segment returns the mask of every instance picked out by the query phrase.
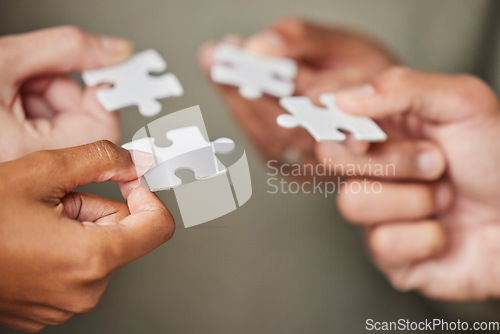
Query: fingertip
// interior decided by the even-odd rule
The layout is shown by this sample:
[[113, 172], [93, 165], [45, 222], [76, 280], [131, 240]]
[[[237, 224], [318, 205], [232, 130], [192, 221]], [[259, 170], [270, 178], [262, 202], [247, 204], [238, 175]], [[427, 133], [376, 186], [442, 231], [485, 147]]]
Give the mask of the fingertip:
[[323, 142], [317, 142], [314, 148], [316, 157], [316, 158], [318, 162], [322, 162], [332, 158], [334, 151], [334, 147], [331, 146], [336, 144], [335, 143]]
[[129, 151], [133, 162], [136, 168], [137, 176], [137, 177], [141, 177], [142, 176], [152, 168], [155, 163], [155, 161], [154, 156], [150, 153], [138, 150], [131, 150], [133, 151]]
[[245, 47], [249, 50], [256, 53], [268, 56], [272, 56], [277, 57], [284, 56], [286, 52], [286, 44], [284, 38], [277, 32], [273, 30], [267, 30], [250, 37], [245, 43]]
[[105, 57], [103, 66], [106, 66], [122, 62], [129, 58], [133, 51], [134, 47], [132, 42], [126, 39], [122, 38], [106, 36], [101, 36], [99, 40], [101, 47], [105, 54]]
[[277, 32], [287, 40], [297, 43], [304, 41], [307, 41], [311, 39], [311, 33], [314, 33], [311, 25], [307, 22], [302, 19], [292, 16], [288, 16], [282, 18], [275, 23], [272, 27], [273, 30]]
[[207, 41], [199, 48], [198, 55], [198, 61], [201, 68], [207, 73], [209, 72], [212, 66], [214, 61], [213, 56], [216, 45], [216, 42], [212, 41]]
[[336, 95], [336, 102], [339, 107], [343, 110], [347, 112], [354, 113], [371, 113], [372, 110], [365, 108], [368, 102], [372, 102], [377, 95], [375, 89], [372, 85], [368, 84], [363, 84], [365, 85], [355, 87], [340, 91]]
[[129, 207], [131, 213], [142, 211], [146, 211], [155, 210], [159, 208], [161, 209], [165, 207], [161, 201], [147, 186], [141, 179], [138, 179], [133, 181], [124, 183], [120, 185], [120, 189], [122, 192], [122, 194], [126, 200]]
[[320, 96], [326, 93], [331, 92], [334, 90], [330, 90], [328, 86], [320, 85], [315, 85], [313, 86], [308, 88], [305, 93], [304, 95], [310, 99], [312, 103], [318, 106], [323, 107], [324, 107], [320, 100]]
[[421, 222], [414, 222], [387, 224], [377, 226], [370, 231], [368, 243], [370, 248], [379, 264], [386, 269], [411, 265], [413, 263], [427, 259], [438, 255], [443, 251], [446, 246], [446, 238], [444, 230], [440, 224], [436, 221], [423, 221]]

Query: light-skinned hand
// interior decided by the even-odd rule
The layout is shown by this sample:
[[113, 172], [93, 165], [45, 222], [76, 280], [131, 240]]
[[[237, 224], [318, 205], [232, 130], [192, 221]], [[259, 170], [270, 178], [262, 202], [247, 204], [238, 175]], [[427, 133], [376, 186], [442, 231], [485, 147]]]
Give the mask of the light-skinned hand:
[[354, 192], [352, 185], [363, 181], [359, 178], [352, 178], [342, 189], [338, 198], [339, 209], [348, 220], [366, 227], [367, 243], [377, 266], [384, 272], [395, 287], [402, 290], [417, 290], [430, 297], [447, 300], [480, 300], [500, 297], [500, 187], [500, 174], [497, 169], [500, 162], [500, 106], [498, 98], [489, 86], [477, 78], [467, 75], [444, 75], [418, 72], [406, 68], [396, 67], [383, 73], [369, 84], [339, 92], [337, 96], [338, 105], [345, 111], [374, 118], [388, 134], [388, 142], [374, 144], [364, 153], [354, 153], [341, 144], [323, 143], [316, 148], [318, 159], [335, 159], [336, 164], [393, 164], [396, 172], [384, 176], [360, 175], [368, 178], [368, 182], [381, 182], [382, 188], [372, 191]]
[[96, 92], [103, 87], [83, 89], [72, 79], [67, 76], [70, 72], [75, 72], [112, 65], [123, 61], [128, 58], [132, 51], [132, 46], [128, 41], [116, 38], [95, 36], [75, 27], [65, 26], [16, 35], [0, 37], [0, 162], [14, 159], [34, 151], [46, 149], [54, 149], [84, 144], [104, 139], [119, 143], [121, 135], [117, 113], [105, 111], [96, 99]]

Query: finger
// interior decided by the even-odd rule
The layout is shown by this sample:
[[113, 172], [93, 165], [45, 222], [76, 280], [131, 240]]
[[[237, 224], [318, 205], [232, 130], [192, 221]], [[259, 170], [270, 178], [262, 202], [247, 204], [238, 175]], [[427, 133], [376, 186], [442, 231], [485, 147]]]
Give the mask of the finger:
[[269, 29], [249, 39], [247, 47], [267, 55], [286, 57], [311, 63], [320, 68], [340, 68], [354, 64], [361, 64], [372, 71], [377, 71], [396, 61], [391, 54], [372, 38], [334, 27], [323, 26], [292, 17], [288, 17], [278, 21]]
[[23, 34], [9, 36], [3, 39], [3, 49], [8, 50], [3, 56], [2, 81], [22, 83], [25, 79], [45, 74], [66, 73], [73, 71], [78, 71], [112, 65], [128, 58], [132, 51], [132, 44], [124, 39], [96, 36], [75, 27], [66, 26], [46, 29]]
[[327, 34], [323, 28], [295, 18], [286, 18], [278, 21], [271, 28], [251, 37], [246, 43], [246, 47], [256, 52], [271, 56], [278, 56], [311, 61], [316, 61], [325, 57], [329, 54], [331, 47], [330, 43], [332, 39], [332, 35]]
[[[284, 112], [276, 99], [268, 96], [253, 100], [249, 100], [242, 97], [237, 88], [226, 85], [217, 85], [217, 88], [238, 122], [244, 127], [248, 135], [252, 141], [260, 150], [266, 158], [275, 158], [281, 156], [287, 148], [294, 148], [302, 150], [306, 147], [308, 159], [314, 160], [312, 152], [313, 141], [304, 129], [298, 128], [293, 130], [280, 128], [276, 123], [276, 117]], [[199, 57], [199, 61], [202, 68], [208, 73], [213, 63], [213, 52], [217, 43], [209, 42], [200, 48]], [[239, 38], [234, 42], [241, 42]]]
[[92, 230], [90, 237], [93, 240], [100, 240], [100, 244], [104, 245], [102, 252], [107, 259], [113, 271], [136, 259], [145, 255], [170, 239], [174, 233], [175, 225], [173, 218], [168, 210], [155, 194], [149, 190], [140, 186], [135, 186], [124, 195], [127, 199], [127, 203], [130, 214], [118, 224], [103, 226], [96, 228], [89, 226]]
[[352, 138], [348, 144], [326, 142], [317, 144], [315, 149], [317, 158], [319, 162], [323, 162], [331, 171], [338, 175], [349, 176], [363, 176], [389, 179], [412, 180], [435, 180], [440, 178], [444, 173], [446, 166], [446, 160], [441, 150], [434, 143], [427, 141], [412, 141], [404, 140], [373, 144], [369, 150], [365, 151], [368, 147], [358, 142], [358, 144], [352, 143]]
[[50, 195], [61, 198], [70, 191], [79, 186], [94, 183], [109, 181], [123, 182], [133, 180], [147, 172], [154, 162], [152, 155], [144, 152], [136, 151], [130, 152], [107, 141], [99, 141], [94, 143], [65, 149], [49, 151], [39, 151], [11, 163], [22, 165], [23, 170], [28, 170], [32, 174], [19, 176], [18, 187], [31, 189], [28, 193], [45, 197]]
[[334, 93], [342, 89], [344, 90], [349, 88], [353, 88], [362, 83], [364, 83], [370, 80], [370, 75], [363, 70], [364, 69], [347, 67], [348, 68], [343, 68], [325, 69], [316, 74], [314, 81], [308, 88], [304, 95], [310, 98], [315, 104], [322, 105], [320, 101], [320, 96], [325, 93]]
[[4, 314], [0, 314], [0, 324], [1, 324], [16, 330], [20, 330], [33, 333], [40, 331], [47, 326], [44, 325], [26, 318], [12, 315]]
[[77, 220], [81, 222], [90, 222], [100, 224], [117, 223], [126, 217], [130, 214], [128, 207], [125, 203], [113, 200], [92, 194], [77, 192], [71, 192], [62, 199], [65, 211], [69, 218]]
[[424, 220], [422, 221], [385, 224], [379, 225], [368, 230], [367, 237], [369, 248], [377, 265], [381, 270], [386, 271], [394, 270], [403, 267], [409, 266], [414, 263], [420, 261], [439, 255], [446, 248], [446, 236], [444, 230], [437, 220]]
[[38, 304], [30, 303], [24, 303], [20, 304], [10, 305], [8, 307], [0, 311], [0, 314], [4, 315], [8, 315], [16, 317], [21, 317], [26, 320], [29, 320], [42, 325], [58, 325], [70, 319], [73, 315], [73, 313], [66, 311], [50, 306]]
[[415, 220], [427, 218], [442, 213], [448, 209], [453, 199], [453, 194], [449, 185], [443, 182], [431, 184], [419, 183], [409, 183], [405, 184], [401, 183], [379, 182], [367, 180], [351, 179], [344, 183], [337, 199], [338, 206], [340, 211], [346, 219], [354, 223], [365, 225], [371, 225], [383, 222]]
[[414, 114], [427, 121], [444, 123], [463, 119], [477, 112], [493, 112], [498, 104], [498, 100], [495, 95], [487, 85], [478, 79], [469, 76], [459, 75], [454, 76], [419, 72], [401, 67], [393, 67], [378, 77], [369, 85], [365, 85], [337, 93], [337, 102], [340, 108], [350, 113], [368, 116], [377, 119], [400, 114]]
[[280, 156], [285, 149], [293, 147], [301, 150], [306, 149], [311, 156], [314, 141], [304, 128], [284, 129], [278, 126], [275, 119], [284, 112], [275, 98], [265, 96], [259, 99], [249, 101], [241, 97], [237, 89], [232, 87], [220, 86], [218, 87], [229, 109], [232, 113], [238, 123], [243, 126], [248, 136], [256, 147], [263, 153], [265, 158], [275, 158]]

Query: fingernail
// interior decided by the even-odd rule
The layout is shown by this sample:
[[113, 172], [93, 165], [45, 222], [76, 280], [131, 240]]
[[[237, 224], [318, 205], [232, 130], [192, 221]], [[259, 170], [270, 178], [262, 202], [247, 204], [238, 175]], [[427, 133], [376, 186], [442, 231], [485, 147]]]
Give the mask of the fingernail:
[[281, 56], [284, 54], [286, 45], [285, 41], [281, 35], [272, 30], [268, 30], [249, 38], [245, 46], [250, 50], [254, 52], [272, 56]]
[[215, 48], [216, 43], [213, 41], [207, 41], [199, 48], [198, 55], [198, 60], [203, 69], [208, 70], [210, 69], [213, 63], [213, 52]]
[[373, 86], [369, 84], [364, 85], [353, 88], [345, 90], [344, 91], [340, 93], [344, 99], [345, 98], [346, 98], [358, 100], [368, 98], [374, 95], [375, 94], [375, 90]]
[[121, 38], [111, 37], [107, 36], [103, 36], [101, 39], [101, 44], [104, 49], [111, 54], [123, 56], [127, 56], [133, 51], [133, 46], [131, 42], [125, 39]]
[[441, 154], [439, 152], [432, 150], [428, 150], [419, 154], [418, 159], [418, 168], [422, 173], [427, 175], [441, 172], [443, 161]]
[[153, 155], [149, 153], [141, 151], [136, 150], [132, 150], [134, 151], [131, 151], [132, 160], [136, 168], [138, 176], [140, 176], [144, 175], [147, 171], [151, 169], [155, 162]]

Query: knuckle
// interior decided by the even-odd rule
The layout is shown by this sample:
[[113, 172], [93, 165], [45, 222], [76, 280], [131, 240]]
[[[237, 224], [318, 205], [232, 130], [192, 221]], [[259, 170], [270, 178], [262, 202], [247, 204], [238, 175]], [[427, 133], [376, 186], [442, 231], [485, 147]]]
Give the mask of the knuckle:
[[121, 153], [118, 148], [115, 144], [108, 140], [100, 140], [91, 144], [91, 150], [99, 157], [104, 160], [109, 161], [115, 163], [121, 160]]
[[358, 200], [358, 196], [355, 196], [350, 192], [346, 189], [351, 189], [353, 184], [359, 182], [356, 180], [350, 180], [343, 184], [338, 195], [337, 202], [338, 207], [341, 214], [348, 220], [352, 222], [359, 222], [358, 212], [360, 212], [360, 207], [362, 207], [362, 204], [360, 200]]
[[77, 305], [73, 306], [71, 312], [73, 312], [79, 314], [87, 313], [94, 309], [97, 305], [99, 301], [99, 299], [97, 298], [89, 297], [85, 295], [79, 300], [79, 301]]
[[399, 85], [403, 82], [407, 81], [413, 75], [414, 71], [408, 67], [402, 66], [392, 66], [387, 70], [378, 78], [376, 79], [374, 84], [377, 88], [394, 87], [395, 85]]
[[391, 242], [392, 237], [389, 231], [388, 231], [382, 227], [378, 226], [372, 230], [368, 239], [368, 245], [370, 250], [375, 258], [379, 260], [379, 262], [383, 262], [389, 253], [390, 255], [392, 251], [390, 248]]
[[86, 36], [83, 30], [78, 27], [69, 25], [58, 28], [58, 35], [57, 37], [62, 44], [67, 48], [69, 55], [67, 56], [73, 55], [77, 55], [85, 49], [86, 45]]
[[435, 206], [434, 202], [435, 192], [433, 188], [426, 185], [414, 189], [416, 190], [411, 194], [415, 194], [414, 195], [409, 206], [415, 208], [415, 212], [421, 213], [422, 218], [428, 215], [433, 213]]
[[30, 154], [26, 157], [27, 161], [27, 167], [36, 166], [36, 168], [29, 168], [26, 170], [37, 171], [36, 175], [39, 175], [41, 171], [45, 175], [50, 175], [56, 169], [64, 164], [64, 160], [62, 156], [57, 151], [53, 150], [42, 150]]
[[[70, 318], [75, 314], [79, 314], [86, 313], [94, 309], [98, 304], [101, 298], [104, 293], [107, 283], [103, 284], [100, 284], [89, 287], [81, 288], [77, 291], [72, 293], [69, 300], [65, 303], [65, 311], [69, 313], [65, 315], [66, 321]], [[62, 318], [58, 320], [63, 320]]]
[[101, 281], [108, 277], [111, 272], [110, 266], [105, 259], [104, 255], [104, 248], [100, 243], [92, 241], [83, 241], [84, 244], [76, 245], [75, 248], [84, 251], [73, 254], [70, 266], [72, 268], [70, 276], [68, 278], [70, 285], [76, 288], [84, 287], [90, 284], [96, 283]]
[[477, 109], [478, 108], [488, 110], [495, 110], [498, 106], [498, 99], [492, 89], [481, 79], [475, 76], [467, 74], [458, 75], [456, 82], [456, 89], [453, 89], [450, 96], [457, 107], [464, 107]]
[[172, 216], [168, 209], [164, 208], [158, 210], [159, 218], [162, 224], [159, 224], [159, 232], [162, 237], [162, 242], [164, 243], [171, 239], [175, 231], [175, 224]]
[[59, 325], [67, 321], [71, 318], [73, 314], [69, 312], [61, 311], [53, 311], [46, 315], [45, 316], [42, 322], [47, 325]]
[[104, 279], [110, 274], [110, 270], [109, 266], [103, 258], [102, 256], [95, 255], [91, 255], [86, 258], [83, 267], [82, 265], [82, 270], [80, 278], [83, 283], [89, 283], [96, 282], [100, 281]]

